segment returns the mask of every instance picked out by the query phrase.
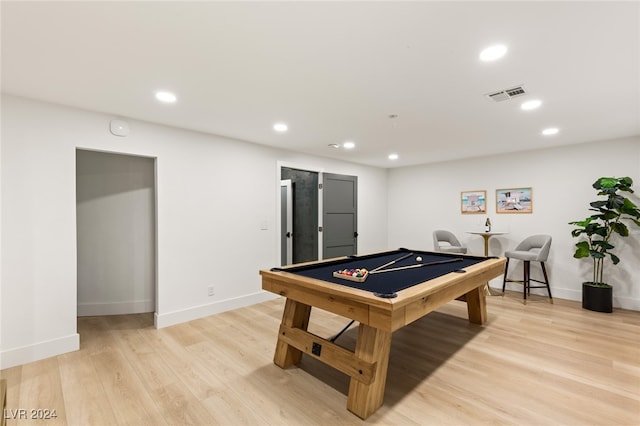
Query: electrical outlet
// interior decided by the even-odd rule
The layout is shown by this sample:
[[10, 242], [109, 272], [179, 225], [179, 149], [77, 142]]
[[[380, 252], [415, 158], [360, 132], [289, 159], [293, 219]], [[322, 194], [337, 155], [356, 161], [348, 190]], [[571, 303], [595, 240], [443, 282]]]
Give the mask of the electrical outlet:
[[214, 296], [215, 292], [214, 286], [208, 286], [208, 296]]

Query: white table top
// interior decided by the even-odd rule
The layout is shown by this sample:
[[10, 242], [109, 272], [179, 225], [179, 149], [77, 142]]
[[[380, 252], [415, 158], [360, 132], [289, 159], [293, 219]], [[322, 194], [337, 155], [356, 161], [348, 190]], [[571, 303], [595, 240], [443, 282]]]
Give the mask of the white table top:
[[479, 235], [499, 235], [508, 234], [508, 232], [504, 231], [466, 231], [467, 233]]

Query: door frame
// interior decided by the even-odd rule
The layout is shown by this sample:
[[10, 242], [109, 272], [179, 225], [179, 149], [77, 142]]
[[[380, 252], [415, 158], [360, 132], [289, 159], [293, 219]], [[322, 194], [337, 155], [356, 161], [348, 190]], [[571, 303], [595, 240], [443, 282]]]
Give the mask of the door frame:
[[[279, 234], [280, 240], [281, 259], [280, 264], [282, 264], [282, 249], [283, 233], [286, 232], [291, 234], [284, 240], [286, 243], [286, 259], [284, 265], [288, 265], [293, 263], [293, 240], [295, 237], [293, 234], [293, 210], [292, 199], [293, 199], [292, 192], [292, 183], [291, 179], [280, 179], [280, 186], [281, 190], [280, 195], [280, 210], [282, 207], [282, 200], [283, 196], [282, 192], [282, 188], [286, 188], [286, 221], [285, 219], [287, 229], [283, 230], [281, 228]], [[282, 220], [285, 215], [281, 210], [280, 220], [279, 222], [281, 227], [284, 220]]]
[[[125, 156], [146, 158], [153, 160], [153, 176], [154, 198], [153, 203], [154, 231], [154, 267], [155, 271], [154, 284], [154, 302], [153, 300], [154, 309], [153, 313], [154, 319], [154, 327], [158, 329], [158, 324], [157, 319], [158, 315], [160, 294], [159, 287], [159, 265], [158, 258], [159, 246], [158, 231], [159, 227], [158, 202], [158, 169], [159, 157], [155, 156], [129, 152], [90, 148], [81, 146], [75, 146], [74, 153], [74, 186], [77, 185], [75, 174], [77, 173], [77, 167], [76, 158], [78, 150], [100, 153], [120, 155]], [[76, 290], [75, 315], [77, 316], [78, 308], [77, 291], [78, 293], [78, 283], [76, 278], [75, 288]], [[77, 209], [77, 195], [74, 187], [74, 200]], [[78, 266], [77, 263], [77, 253], [76, 256], [76, 270]], [[77, 216], [75, 219], [77, 230]]]
[[[276, 163], [276, 186], [275, 190], [276, 194], [276, 224], [277, 246], [275, 264], [278, 265], [282, 262], [280, 258], [282, 249], [280, 236], [282, 232], [281, 225], [281, 210], [280, 199], [281, 195], [280, 191], [280, 187], [282, 168], [288, 168], [306, 171], [313, 172], [318, 174], [318, 184], [322, 188], [323, 180], [323, 174], [325, 170], [322, 168], [313, 167], [306, 165], [302, 165], [278, 160]], [[318, 189], [318, 230], [316, 231], [318, 234], [318, 260], [323, 260], [323, 241], [321, 229], [323, 225], [322, 219], [323, 203], [322, 190]]]

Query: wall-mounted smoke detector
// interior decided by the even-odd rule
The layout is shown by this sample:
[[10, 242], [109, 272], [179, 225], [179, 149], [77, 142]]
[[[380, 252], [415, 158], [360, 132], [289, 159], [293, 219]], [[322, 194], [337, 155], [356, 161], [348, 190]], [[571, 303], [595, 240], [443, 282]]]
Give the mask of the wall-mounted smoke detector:
[[523, 86], [524, 85], [520, 85], [515, 87], [486, 94], [484, 95], [488, 98], [496, 102], [500, 102], [508, 100], [512, 98], [522, 96], [527, 94]]

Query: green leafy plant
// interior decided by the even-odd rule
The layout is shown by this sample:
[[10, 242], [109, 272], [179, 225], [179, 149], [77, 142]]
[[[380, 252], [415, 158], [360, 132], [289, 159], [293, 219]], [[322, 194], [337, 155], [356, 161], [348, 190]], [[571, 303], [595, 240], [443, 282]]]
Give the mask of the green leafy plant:
[[593, 261], [593, 280], [590, 284], [598, 286], [609, 286], [603, 279], [604, 262], [608, 255], [614, 265], [620, 263], [620, 258], [611, 251], [616, 247], [611, 244], [611, 237], [616, 234], [622, 237], [629, 237], [629, 229], [626, 223], [634, 223], [640, 228], [640, 209], [629, 199], [618, 192], [633, 193], [633, 180], [629, 177], [616, 178], [612, 177], [601, 177], [591, 186], [598, 191], [597, 195], [607, 197], [590, 203], [591, 208], [588, 210], [596, 212], [582, 221], [569, 222], [577, 227], [571, 231], [573, 237], [586, 236], [586, 241], [581, 241], [576, 244], [576, 250], [573, 257], [577, 259], [591, 257]]

